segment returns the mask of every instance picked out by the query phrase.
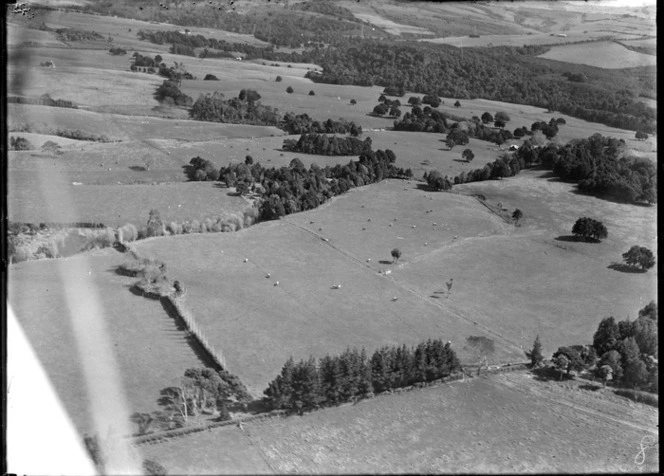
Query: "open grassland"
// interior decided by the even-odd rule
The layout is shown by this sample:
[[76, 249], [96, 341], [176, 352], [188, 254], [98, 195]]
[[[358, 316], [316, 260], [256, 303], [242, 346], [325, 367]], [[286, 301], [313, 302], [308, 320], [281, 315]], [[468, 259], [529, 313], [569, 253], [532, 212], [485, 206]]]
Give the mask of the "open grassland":
[[[426, 295], [393, 279], [400, 264], [391, 264], [390, 249], [399, 246], [407, 260], [453, 241], [452, 230], [438, 232], [425, 230], [429, 215], [412, 218], [421, 230], [413, 229], [407, 215], [421, 205], [419, 192], [411, 191], [409, 199], [393, 200], [400, 183], [389, 183], [356, 191], [319, 210], [300, 214], [292, 219], [260, 224], [242, 232], [218, 235], [195, 235], [137, 242], [138, 251], [166, 261], [173, 279], [181, 280], [187, 288], [186, 304], [213, 345], [222, 352], [231, 371], [237, 374], [253, 392], [260, 393], [292, 354], [296, 359], [341, 352], [348, 346], [365, 347], [369, 353], [384, 344], [411, 343], [439, 335], [456, 343], [461, 359], [472, 359], [462, 348], [463, 339], [470, 335], [484, 335], [485, 331], [468, 320], [448, 312], [444, 300], [427, 297], [444, 288], [443, 282], [450, 277], [432, 276]], [[454, 216], [465, 225], [467, 234], [495, 233], [502, 225], [471, 198], [455, 196], [448, 211], [440, 210], [440, 216]], [[500, 360], [522, 359], [519, 348], [501, 338], [496, 341]], [[340, 212], [345, 219], [326, 218], [327, 210], [333, 210], [337, 204], [349, 206], [353, 203], [367, 202], [367, 210], [358, 214], [359, 205]], [[392, 233], [385, 231], [394, 214], [403, 218], [395, 224]], [[376, 223], [369, 223], [365, 217], [371, 215]], [[299, 222], [306, 219], [308, 230]], [[392, 274], [378, 273], [390, 269]], [[341, 283], [341, 290], [332, 288]], [[362, 230], [363, 221], [368, 230]]]
[[[243, 430], [231, 427], [192, 435], [177, 440], [140, 448], [145, 457], [159, 461], [172, 474], [218, 474], [235, 469], [255, 473], [417, 473], [586, 473], [648, 470], [656, 472], [659, 464], [656, 447], [647, 452], [643, 467], [633, 463], [642, 437], [648, 434], [656, 435], [657, 410], [644, 405], [630, 403], [602, 389], [592, 393], [575, 382], [563, 386], [559, 383], [537, 382], [527, 373], [513, 373], [414, 391], [407, 394], [384, 396], [339, 408], [330, 408], [301, 416], [245, 424]], [[230, 446], [234, 451], [222, 451]]]
[[591, 43], [563, 46], [556, 46], [538, 57], [553, 60], [588, 65], [603, 68], [615, 69], [645, 66], [656, 66], [656, 57], [640, 53], [630, 50], [619, 44], [614, 42], [596, 42]]
[[75, 204], [74, 208], [57, 210], [56, 217], [49, 212], [45, 202], [46, 198], [42, 191], [24, 187], [8, 187], [8, 200], [12, 204], [7, 217], [12, 221], [33, 223], [48, 222], [93, 222], [115, 227], [130, 223], [138, 226], [147, 222], [148, 212], [152, 209], [158, 210], [164, 223], [172, 221], [182, 222], [217, 217], [224, 213], [241, 212], [250, 206], [246, 200], [221, 188], [210, 182], [194, 182], [151, 185], [79, 185], [53, 184], [54, 191], [48, 197], [64, 195], [68, 201]]
[[[101, 317], [109, 344], [112, 349], [131, 412], [136, 411], [149, 412], [156, 409], [160, 390], [173, 384], [188, 368], [202, 365], [183, 333], [158, 302], [134, 295], [128, 289], [135, 279], [118, 276], [113, 269], [126, 259], [114, 250], [105, 250], [65, 259], [21, 263], [10, 267], [8, 283], [8, 300], [46, 372], [77, 429], [83, 433], [92, 431], [92, 415], [81, 364], [86, 359], [96, 361], [96, 355], [80, 355], [71, 311], [73, 303], [67, 300], [67, 295], [79, 300], [83, 294], [94, 293], [99, 299], [98, 305], [103, 311]], [[100, 368], [97, 378], [102, 379], [108, 378]]]

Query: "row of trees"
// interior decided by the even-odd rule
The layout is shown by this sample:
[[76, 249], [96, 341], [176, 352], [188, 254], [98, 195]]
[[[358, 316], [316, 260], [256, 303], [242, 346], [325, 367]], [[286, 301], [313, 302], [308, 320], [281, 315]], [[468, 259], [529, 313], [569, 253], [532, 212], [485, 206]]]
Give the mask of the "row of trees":
[[285, 139], [282, 148], [287, 151], [298, 152], [321, 155], [359, 155], [366, 151], [370, 151], [372, 142], [370, 137], [366, 137], [363, 141], [355, 137], [339, 137], [335, 136], [329, 137], [325, 134], [308, 133], [310, 134], [302, 134], [299, 140], [289, 139]]
[[331, 406], [369, 396], [374, 393], [410, 386], [417, 383], [434, 381], [448, 376], [462, 369], [457, 357], [449, 342], [445, 344], [441, 339], [429, 340], [414, 347], [403, 346], [386, 346], [375, 351], [369, 359], [365, 350], [349, 349], [337, 356], [327, 356], [317, 360], [313, 357], [296, 363], [291, 357], [285, 364], [280, 374], [270, 383], [264, 393], [266, 402], [273, 408], [300, 412], [324, 406]]
[[630, 387], [647, 389], [658, 393], [658, 323], [657, 304], [653, 301], [639, 311], [639, 317], [633, 321], [627, 319], [616, 322], [615, 317], [607, 317], [601, 321], [593, 337], [593, 347], [600, 358], [596, 370], [596, 374], [605, 381], [611, 379], [616, 383]]
[[286, 113], [278, 126], [289, 134], [303, 134], [307, 133], [330, 134], [349, 134], [354, 137], [356, 137], [362, 134], [362, 126], [350, 121], [341, 118], [336, 121], [329, 119], [323, 122], [314, 120], [305, 113], [297, 115], [290, 113]]
[[53, 107], [70, 108], [78, 108], [78, 106], [71, 101], [67, 100], [59, 99], [55, 99], [51, 98], [49, 94], [44, 94], [37, 98], [34, 98], [18, 96], [8, 96], [6, 99], [8, 103], [26, 104], [35, 105], [40, 105]]

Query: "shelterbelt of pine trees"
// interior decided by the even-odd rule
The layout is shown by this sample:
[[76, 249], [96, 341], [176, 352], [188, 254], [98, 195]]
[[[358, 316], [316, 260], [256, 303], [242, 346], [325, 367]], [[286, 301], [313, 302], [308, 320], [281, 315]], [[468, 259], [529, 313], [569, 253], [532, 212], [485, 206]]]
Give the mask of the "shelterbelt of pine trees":
[[434, 381], [448, 376], [461, 370], [461, 366], [456, 355], [449, 342], [445, 343], [440, 339], [430, 339], [413, 347], [402, 346], [385, 346], [375, 351], [370, 359], [364, 350], [348, 349], [340, 355], [328, 356], [318, 359], [312, 358], [295, 362], [292, 357], [285, 363], [280, 374], [268, 386], [264, 393], [266, 402], [274, 409], [283, 409], [294, 412], [336, 405], [370, 396], [374, 393], [411, 386], [417, 383]]

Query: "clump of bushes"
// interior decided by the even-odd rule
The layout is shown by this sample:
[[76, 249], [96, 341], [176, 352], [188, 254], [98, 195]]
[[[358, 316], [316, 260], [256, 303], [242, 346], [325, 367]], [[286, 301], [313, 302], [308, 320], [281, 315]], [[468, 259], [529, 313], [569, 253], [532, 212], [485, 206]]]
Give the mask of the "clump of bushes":
[[213, 74], [206, 74], [206, 77], [205, 75], [204, 80], [212, 80], [216, 81], [220, 80]]
[[10, 137], [10, 149], [16, 151], [33, 150], [34, 148], [33, 144], [25, 138], [20, 136], [16, 137]]
[[615, 394], [629, 399], [637, 402], [644, 403], [651, 406], [658, 408], [658, 395], [652, 393], [630, 389], [618, 389], [614, 391]]

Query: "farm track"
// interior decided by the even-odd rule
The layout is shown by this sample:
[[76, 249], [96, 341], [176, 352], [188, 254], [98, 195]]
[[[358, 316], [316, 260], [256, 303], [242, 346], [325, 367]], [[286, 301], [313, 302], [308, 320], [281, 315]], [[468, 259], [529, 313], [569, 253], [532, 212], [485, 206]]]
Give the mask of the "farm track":
[[[438, 301], [434, 301], [419, 291], [404, 284], [395, 279], [393, 276], [388, 276], [392, 281], [403, 290], [430, 304], [438, 307], [443, 310], [448, 314], [472, 324], [485, 332], [498, 338], [507, 344], [514, 350], [521, 352], [523, 351], [522, 347], [515, 342], [509, 339], [503, 335], [479, 323], [475, 320], [449, 308], [449, 307]], [[354, 263], [366, 269], [375, 270], [372, 266], [368, 265], [348, 252], [333, 244], [329, 241], [325, 241], [325, 237], [318, 233], [303, 226], [291, 222], [286, 219], [284, 221], [290, 225], [314, 236], [323, 241], [333, 249]], [[487, 237], [477, 237], [471, 239], [483, 239]], [[456, 246], [458, 243], [446, 246]], [[434, 251], [435, 252], [440, 251], [440, 248]], [[387, 275], [382, 276], [388, 277]]]
[[571, 408], [577, 411], [584, 412], [594, 417], [600, 418], [631, 427], [637, 430], [647, 432], [651, 434], [657, 434], [652, 427], [637, 424], [631, 421], [615, 417], [593, 409], [587, 406], [574, 403], [568, 399], [558, 397], [554, 399], [545, 395], [545, 393], [537, 389], [535, 385], [525, 387], [518, 382], [502, 374], [500, 379], [494, 378], [490, 379], [495, 383], [520, 392], [524, 394], [534, 396], [540, 400], [545, 400], [553, 404], [563, 405]]

